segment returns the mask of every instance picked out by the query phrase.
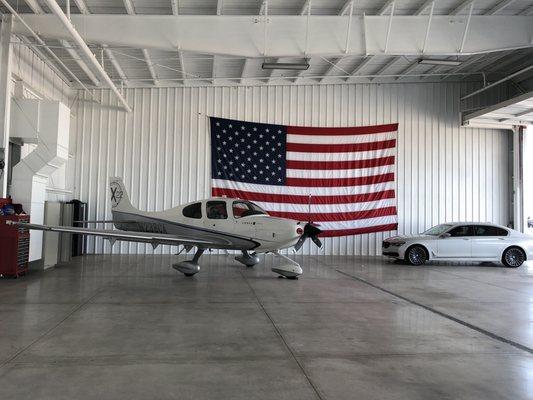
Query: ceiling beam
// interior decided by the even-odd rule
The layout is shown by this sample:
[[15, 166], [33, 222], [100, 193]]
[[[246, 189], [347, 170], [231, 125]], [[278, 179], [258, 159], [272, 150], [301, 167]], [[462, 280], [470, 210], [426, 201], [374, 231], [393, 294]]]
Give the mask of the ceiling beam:
[[26, 4], [29, 6], [33, 13], [38, 14], [46, 14], [40, 5], [37, 0], [25, 0]]
[[78, 65], [80, 68], [87, 76], [94, 86], [100, 86], [100, 82], [79, 55], [69, 42], [66, 40], [61, 39], [59, 42], [61, 45]]
[[[211, 83], [214, 85], [215, 83], [216, 85], [216, 78], [218, 75], [217, 69], [219, 64], [219, 61], [216, 54], [213, 54], [212, 63]], [[217, 4], [216, 15], [218, 16], [222, 15], [223, 4], [223, 0], [217, 0]]]
[[451, 69], [447, 74], [440, 77], [441, 80], [444, 80], [453, 75], [453, 74], [461, 71], [475, 63], [480, 61], [485, 55], [486, 54], [482, 54], [480, 55], [476, 55], [471, 57], [454, 68]]
[[311, 0], [305, 0], [305, 1], [299, 13], [301, 15], [306, 15], [308, 10], [308, 8], [310, 4]]
[[81, 14], [90, 14], [90, 11], [87, 6], [84, 0], [74, 0], [75, 3]]
[[114, 93], [117, 98], [122, 105], [125, 111], [130, 112], [132, 111], [126, 100], [114, 84], [109, 76], [100, 64], [81, 36], [77, 31], [71, 21], [69, 20], [55, 0], [45, 0], [48, 6], [60, 21], [63, 28], [67, 30], [76, 44], [88, 60], [90, 60], [93, 66]]
[[[218, 55], [222, 54], [240, 57], [264, 57], [264, 36], [261, 24], [250, 24], [250, 16], [224, 15], [217, 18], [217, 23], [213, 25], [213, 16], [187, 15], [174, 16], [168, 15], [93, 15], [89, 16], [74, 14], [70, 17], [73, 23], [83, 28], [84, 39], [92, 43], [106, 43], [113, 47], [156, 48], [175, 52], [178, 45], [180, 50]], [[314, 15], [310, 36], [319, 40], [309, 40], [308, 46], [304, 46], [307, 28], [302, 15], [286, 16], [270, 15], [268, 29], [268, 57], [323, 57], [384, 55], [386, 40], [383, 30], [389, 23], [390, 16], [362, 16], [353, 19], [348, 37], [350, 45], [348, 51], [339, 45], [339, 38], [347, 38], [346, 17], [334, 16], [322, 17]], [[533, 17], [513, 16], [472, 16], [470, 26], [477, 35], [470, 35], [462, 54], [459, 50], [465, 29], [465, 18], [454, 19], [455, 23], [450, 23], [450, 16], [433, 15], [430, 37], [442, 39], [428, 41], [425, 51], [426, 56], [471, 54], [518, 48], [530, 47], [533, 34]], [[426, 31], [428, 23], [426, 18], [400, 15], [394, 17], [393, 39], [389, 43], [386, 56], [396, 55], [418, 56], [420, 52], [420, 37]], [[54, 39], [69, 39], [65, 31], [47, 15], [24, 15], [26, 22], [40, 32], [44, 37]], [[27, 34], [27, 30], [16, 21], [13, 28], [15, 34]]]
[[372, 56], [368, 56], [364, 58], [363, 59], [360, 63], [359, 62], [356, 66], [350, 73], [350, 76], [345, 78], [345, 81], [347, 81], [355, 75], [372, 60], [373, 57]]
[[[147, 48], [142, 48], [142, 53], [150, 75], [153, 83], [155, 86], [159, 86], [159, 81], [157, 75], [153, 66], [153, 63], [149, 54]], [[123, 3], [126, 10], [127, 14], [131, 15], [135, 15], [135, 9], [132, 0], [123, 0]]]
[[[91, 70], [77, 52], [67, 40], [62, 39], [58, 41], [61, 45], [69, 55], [74, 60], [89, 79], [94, 86], [100, 86], [100, 82]], [[45, 12], [38, 2], [35, 0], [25, 0], [27, 4], [30, 8], [35, 14], [45, 14]], [[83, 3], [83, 0], [76, 0], [76, 3], [80, 9], [78, 2]]]
[[[428, 74], [426, 75], [421, 77], [421, 80], [429, 79], [434, 77], [429, 74], [433, 74], [447, 67], [448, 66], [436, 65], [427, 70], [422, 74]], [[450, 66], [449, 68], [451, 68]]]
[[[113, 53], [109, 48], [107, 44], [102, 44], [102, 46], [104, 53], [110, 61], [115, 70], [119, 76], [123, 84], [127, 86], [129, 84], [128, 79]], [[84, 0], [74, 0], [81, 14], [88, 15], [91, 13]]]
[[172, 11], [173, 15], [179, 15], [179, 0], [170, 0], [171, 2]]
[[348, 13], [351, 8], [352, 2], [353, 4], [354, 0], [347, 0], [341, 8], [338, 13], [339, 16], [342, 16]]
[[146, 63], [152, 80], [154, 85], [157, 86], [159, 85], [159, 81], [155, 72], [155, 70], [153, 66], [153, 63], [147, 49], [142, 49], [142, 51], [143, 57]]
[[378, 12], [377, 15], [384, 15], [391, 7], [396, 0], [387, 0], [386, 2], [381, 8]]
[[487, 15], [494, 15], [498, 13], [516, 1], [517, 0], [502, 0], [489, 10], [483, 14]]
[[471, 5], [471, 4], [475, 2], [475, 0], [463, 0], [457, 7], [449, 12], [449, 15], [457, 15], [469, 8]]
[[327, 69], [324, 73], [323, 75], [324, 75], [319, 81], [321, 82], [328, 77], [326, 76], [329, 75], [334, 69], [338, 69], [338, 65], [341, 61], [344, 58], [340, 57], [338, 58], [328, 60], [329, 65]]
[[126, 10], [127, 14], [132, 15], [136, 14], [132, 0], [123, 0], [123, 3]]
[[[387, 0], [386, 2], [379, 11], [377, 15], [383, 15], [390, 9], [390, 16], [388, 22], [387, 39], [385, 43], [385, 49], [388, 45], [388, 40], [391, 27], [395, 4], [395, 0]], [[359, 69], [363, 67], [370, 62], [371, 62], [374, 56], [370, 56], [365, 60], [361, 63], [362, 65], [357, 66], [355, 70], [350, 74], [352, 75], [356, 74], [359, 70]], [[388, 63], [395, 63], [400, 57], [396, 57]], [[382, 70], [378, 70], [377, 74], [381, 74]], [[370, 78], [371, 82], [374, 78]], [[387, 64], [385, 67], [389, 66]], [[345, 79], [348, 80], [349, 78]]]
[[178, 52], [178, 59], [179, 67], [182, 79], [182, 84], [185, 85], [186, 83], [186, 79], [185, 81], [187, 74], [185, 69], [185, 65], [183, 56], [183, 52], [179, 51]]
[[427, 0], [420, 6], [414, 14], [415, 15], [421, 15], [427, 8], [431, 6], [431, 4], [435, 2], [435, 0]]
[[[393, 66], [400, 58], [401, 57], [393, 57], [392, 59], [380, 68], [373, 74], [375, 75], [379, 75], [383, 74], [386, 70]], [[377, 78], [375, 77], [371, 77], [370, 80], [371, 81], [372, 81]]]
[[124, 85], [129, 85], [128, 79], [126, 75], [117, 60], [113, 52], [109, 49], [107, 45], [103, 44], [104, 53], [108, 58], [119, 76]]
[[533, 13], [533, 5], [531, 5], [520, 12], [519, 15], [532, 15]]
[[213, 55], [212, 60], [212, 71], [211, 82], [212, 84], [216, 84], [216, 77], [218, 76], [217, 71], [217, 65], [218, 63], [216, 55]]
[[419, 61], [417, 60], [413, 62], [400, 73], [400, 75], [395, 78], [395, 80], [399, 80], [402, 79], [410, 74], [410, 72], [411, 72], [419, 66]]

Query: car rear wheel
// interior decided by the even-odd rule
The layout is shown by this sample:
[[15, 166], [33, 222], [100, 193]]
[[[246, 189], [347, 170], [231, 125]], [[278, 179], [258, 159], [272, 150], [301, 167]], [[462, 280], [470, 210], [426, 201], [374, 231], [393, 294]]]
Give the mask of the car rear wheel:
[[526, 256], [523, 250], [517, 247], [512, 247], [505, 250], [502, 256], [502, 262], [506, 267], [515, 268], [519, 267], [523, 264], [526, 259]]
[[428, 259], [428, 255], [426, 250], [423, 246], [419, 245], [414, 245], [407, 250], [405, 255], [405, 259], [409, 264], [414, 265], [423, 265]]

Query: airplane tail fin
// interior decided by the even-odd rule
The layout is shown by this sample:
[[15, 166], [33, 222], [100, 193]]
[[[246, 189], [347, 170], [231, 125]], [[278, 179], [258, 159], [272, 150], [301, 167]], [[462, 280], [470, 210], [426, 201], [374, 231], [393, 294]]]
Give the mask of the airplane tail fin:
[[112, 211], [123, 212], [133, 212], [137, 211], [132, 205], [129, 198], [128, 194], [123, 182], [122, 178], [118, 177], [110, 177], [109, 180], [110, 194], [112, 209]]

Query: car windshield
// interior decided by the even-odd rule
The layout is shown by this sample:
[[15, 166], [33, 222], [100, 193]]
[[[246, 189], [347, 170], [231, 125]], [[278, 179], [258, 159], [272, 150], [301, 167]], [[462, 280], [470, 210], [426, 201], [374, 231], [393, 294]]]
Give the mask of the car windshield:
[[436, 226], [435, 226], [424, 232], [422, 234], [426, 235], [438, 236], [444, 233], [452, 227], [454, 225], [445, 224], [441, 224]]

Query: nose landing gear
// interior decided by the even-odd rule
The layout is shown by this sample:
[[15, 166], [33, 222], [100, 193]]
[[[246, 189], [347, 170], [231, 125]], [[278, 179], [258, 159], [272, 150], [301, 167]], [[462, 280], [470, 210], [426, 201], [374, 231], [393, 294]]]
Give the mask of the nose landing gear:
[[280, 277], [284, 277], [288, 279], [296, 280], [303, 272], [303, 271], [299, 264], [292, 260], [287, 256], [283, 255], [276, 251], [274, 254], [283, 259], [287, 262], [271, 269], [272, 271], [280, 275]]

